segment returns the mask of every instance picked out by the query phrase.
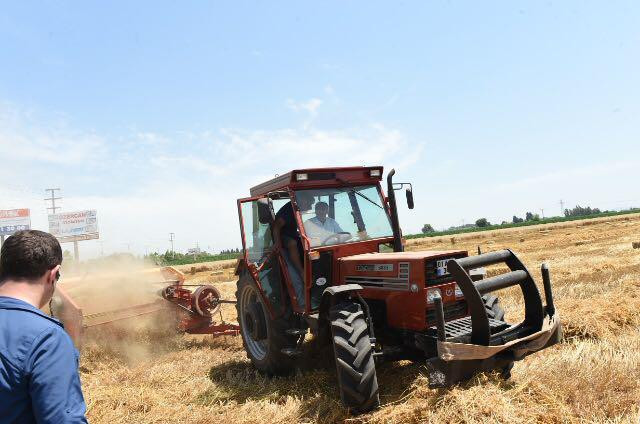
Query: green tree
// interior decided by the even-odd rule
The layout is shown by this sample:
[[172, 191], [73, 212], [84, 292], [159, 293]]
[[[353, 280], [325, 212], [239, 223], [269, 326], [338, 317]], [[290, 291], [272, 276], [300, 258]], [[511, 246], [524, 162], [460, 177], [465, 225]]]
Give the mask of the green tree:
[[435, 231], [435, 229], [431, 226], [433, 225], [428, 224], [424, 224], [421, 231], [425, 234], [430, 233], [436, 232]]
[[564, 213], [566, 217], [591, 215], [601, 213], [601, 211], [599, 208], [583, 207], [582, 207], [578, 205], [572, 209], [565, 209]]
[[525, 221], [539, 221], [540, 219], [539, 215], [538, 214], [534, 214], [531, 212], [527, 212], [525, 216]]
[[485, 218], [481, 218], [477, 220], [476, 219], [475, 225], [480, 228], [489, 226], [491, 225], [489, 221]]
[[63, 255], [63, 262], [67, 262], [68, 263], [73, 261], [74, 259], [74, 258], [70, 251], [66, 250], [64, 250]]

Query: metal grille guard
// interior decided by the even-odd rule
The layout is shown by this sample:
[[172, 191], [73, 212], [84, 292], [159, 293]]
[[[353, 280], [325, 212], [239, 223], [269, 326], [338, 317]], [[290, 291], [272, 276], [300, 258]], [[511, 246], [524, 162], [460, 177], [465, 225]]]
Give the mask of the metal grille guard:
[[[555, 313], [548, 266], [544, 263], [541, 268], [546, 304], [544, 309], [539, 292], [530, 274], [522, 263], [511, 250], [503, 250], [465, 258], [449, 260], [447, 264], [448, 271], [453, 277], [462, 291], [470, 310], [471, 331], [470, 344], [447, 340], [447, 329], [444, 317], [442, 299], [438, 296], [434, 297], [438, 343], [438, 356], [427, 360], [429, 388], [447, 387], [470, 378], [479, 371], [501, 370], [503, 376], [508, 376], [514, 361], [559, 342], [562, 334], [561, 325]], [[524, 297], [525, 309], [525, 319], [519, 324], [511, 326], [505, 323], [500, 327], [494, 326], [496, 333], [491, 334], [491, 325], [482, 298], [484, 294], [516, 285], [520, 285]], [[510, 268], [509, 272], [473, 283], [469, 270], [499, 263], [504, 263]]]
[[[488, 346], [500, 336], [504, 336], [501, 341], [509, 336], [519, 338], [537, 332], [542, 328], [545, 315], [553, 316], [555, 311], [548, 268], [546, 264], [542, 264], [542, 274], [546, 303], [546, 308], [543, 307], [539, 291], [531, 275], [523, 264], [511, 250], [502, 250], [469, 257], [449, 260], [447, 264], [448, 271], [454, 278], [460, 288], [469, 307], [472, 327], [471, 334], [471, 344]], [[519, 284], [524, 298], [525, 308], [525, 317], [522, 323], [496, 334], [492, 334], [489, 319], [482, 299], [482, 295], [498, 290], [510, 287]], [[474, 283], [468, 270], [504, 262], [510, 268], [509, 272], [485, 279]], [[442, 298], [436, 297], [434, 301], [435, 305], [438, 340], [446, 342], [446, 335]]]

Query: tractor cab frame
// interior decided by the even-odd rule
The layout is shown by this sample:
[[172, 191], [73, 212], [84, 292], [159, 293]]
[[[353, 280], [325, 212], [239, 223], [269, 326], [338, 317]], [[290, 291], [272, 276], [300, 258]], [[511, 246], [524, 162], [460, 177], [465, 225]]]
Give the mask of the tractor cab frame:
[[[341, 257], [367, 253], [402, 250], [401, 233], [398, 226], [393, 183], [390, 179], [391, 197], [386, 197], [381, 186], [383, 167], [347, 167], [294, 170], [250, 189], [251, 197], [237, 200], [244, 255], [238, 266], [247, 270], [254, 278], [261, 289], [270, 316], [274, 318], [284, 314], [287, 307], [285, 294], [294, 313], [309, 315], [319, 312], [323, 291], [338, 281], [337, 269], [332, 265]], [[300, 239], [299, 245], [304, 271], [301, 276], [292, 265], [287, 250], [275, 245], [272, 230], [276, 212], [288, 202], [292, 205]], [[326, 203], [328, 211], [327, 218], [344, 226], [351, 230], [335, 233], [319, 231], [311, 235], [313, 212], [301, 210], [297, 196], [305, 195], [314, 197], [314, 201]], [[406, 189], [409, 206], [413, 206], [412, 190]], [[410, 184], [395, 184], [395, 190]]]

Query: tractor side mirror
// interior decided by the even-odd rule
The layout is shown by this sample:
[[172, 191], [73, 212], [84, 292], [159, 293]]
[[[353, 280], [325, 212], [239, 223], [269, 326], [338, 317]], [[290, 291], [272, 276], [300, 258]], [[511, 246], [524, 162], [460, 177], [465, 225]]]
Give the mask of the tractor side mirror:
[[258, 219], [261, 224], [270, 224], [274, 222], [275, 216], [271, 199], [267, 198], [257, 199], [258, 215]]
[[412, 188], [410, 187], [406, 189], [406, 195], [407, 205], [409, 209], [413, 209], [414, 207], [414, 201], [413, 197]]

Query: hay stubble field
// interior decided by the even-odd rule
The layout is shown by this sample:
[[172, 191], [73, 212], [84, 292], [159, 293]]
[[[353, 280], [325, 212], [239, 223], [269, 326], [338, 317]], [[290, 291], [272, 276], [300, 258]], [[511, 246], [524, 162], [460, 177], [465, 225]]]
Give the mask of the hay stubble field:
[[[540, 283], [539, 266], [544, 260], [550, 265], [556, 305], [564, 326], [565, 342], [516, 363], [510, 380], [504, 382], [497, 375], [483, 374], [462, 385], [446, 390], [429, 390], [424, 366], [410, 362], [388, 363], [377, 367], [382, 408], [370, 414], [352, 417], [341, 405], [336, 387], [334, 370], [318, 366], [320, 357], [302, 360], [297, 374], [288, 378], [268, 378], [256, 372], [245, 357], [240, 338], [177, 335], [163, 327], [162, 316], [151, 317], [138, 328], [115, 329], [89, 338], [82, 351], [80, 369], [90, 423], [165, 423], [356, 422], [640, 422], [640, 249], [633, 249], [632, 243], [640, 241], [640, 214], [618, 217], [451, 236], [409, 240], [407, 250], [466, 249], [473, 253], [479, 244], [483, 251], [510, 248], [515, 251]], [[234, 298], [233, 261], [208, 264], [215, 269], [188, 275], [191, 283], [214, 281], [225, 297]], [[509, 319], [521, 315], [522, 306], [517, 287], [500, 292]], [[223, 313], [226, 320], [235, 320], [235, 308], [225, 305]]]

